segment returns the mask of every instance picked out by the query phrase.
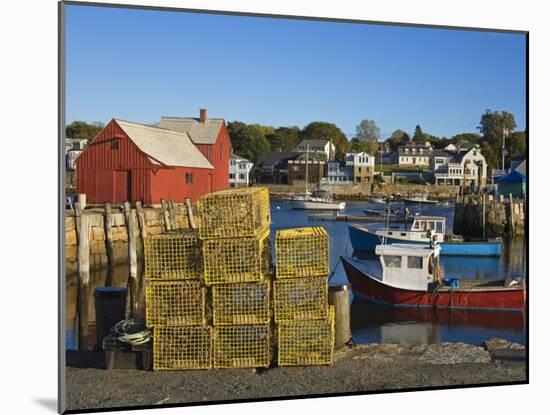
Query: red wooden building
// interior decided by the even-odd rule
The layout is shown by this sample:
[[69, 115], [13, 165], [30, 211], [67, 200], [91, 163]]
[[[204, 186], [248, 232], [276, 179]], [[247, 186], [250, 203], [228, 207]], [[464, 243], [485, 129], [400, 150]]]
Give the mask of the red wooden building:
[[216, 172], [213, 183], [213, 191], [225, 189], [229, 187], [229, 158], [232, 148], [228, 131], [224, 120], [217, 118], [207, 118], [207, 109], [200, 109], [200, 114], [199, 118], [182, 117], [162, 117], [159, 123], [159, 127], [183, 133], [187, 133], [195, 145], [214, 167]]
[[188, 134], [151, 126], [113, 119], [103, 129], [92, 141], [86, 149], [76, 160], [77, 182], [77, 192], [86, 194], [88, 203], [102, 203], [106, 202], [119, 203], [126, 201], [141, 201], [147, 204], [159, 204], [161, 199], [183, 202], [187, 196], [194, 201], [197, 197], [215, 190], [217, 184], [223, 182], [217, 175], [224, 175], [223, 179], [227, 180], [227, 169], [218, 172], [213, 166], [191, 141]]

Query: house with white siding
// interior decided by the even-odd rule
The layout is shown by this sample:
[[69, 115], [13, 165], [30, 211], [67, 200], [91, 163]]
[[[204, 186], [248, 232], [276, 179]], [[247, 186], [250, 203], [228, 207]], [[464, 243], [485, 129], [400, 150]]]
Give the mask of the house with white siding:
[[457, 151], [445, 150], [437, 150], [433, 151], [431, 161], [431, 168], [434, 175], [435, 184], [459, 186], [466, 185], [482, 186], [486, 184], [487, 176], [487, 164], [485, 159], [480, 150], [479, 146], [476, 145], [468, 149], [462, 149], [458, 148]]
[[250, 161], [242, 157], [238, 156], [234, 154], [230, 154], [229, 159], [229, 183], [230, 187], [246, 187], [250, 185], [251, 181], [251, 172], [254, 164]]
[[429, 166], [433, 149], [429, 142], [417, 142], [411, 141], [404, 145], [398, 147], [398, 165], [421, 166]]

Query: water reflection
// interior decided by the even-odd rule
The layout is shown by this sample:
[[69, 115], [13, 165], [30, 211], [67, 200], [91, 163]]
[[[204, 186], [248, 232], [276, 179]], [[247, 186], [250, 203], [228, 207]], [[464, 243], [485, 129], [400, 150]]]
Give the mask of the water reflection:
[[[145, 308], [144, 297], [144, 278], [142, 278], [142, 267], [138, 260], [138, 277], [136, 283], [129, 286], [129, 265], [117, 265], [110, 270], [106, 268], [90, 270], [90, 278], [86, 304], [88, 317], [88, 348], [93, 348], [96, 342], [95, 333], [95, 303], [94, 294], [95, 288], [106, 286], [110, 286], [128, 288], [130, 294], [132, 291], [137, 294], [135, 296], [137, 315], [143, 317]], [[66, 279], [66, 344], [68, 349], [76, 349], [78, 346], [78, 320], [77, 316], [78, 278], [78, 274], [69, 274]]]
[[525, 313], [510, 311], [454, 310], [447, 309], [401, 308], [381, 305], [352, 303], [352, 330], [355, 341], [359, 343], [374, 342], [399, 343], [419, 343], [462, 342], [479, 344], [483, 341], [492, 337], [501, 337], [518, 343], [525, 344]]

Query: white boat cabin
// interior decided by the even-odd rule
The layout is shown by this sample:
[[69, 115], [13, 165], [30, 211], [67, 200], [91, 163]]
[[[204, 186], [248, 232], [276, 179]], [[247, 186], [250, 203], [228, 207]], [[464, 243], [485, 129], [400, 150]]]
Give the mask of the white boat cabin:
[[390, 245], [380, 245], [376, 246], [375, 252], [379, 257], [382, 270], [382, 282], [390, 286], [402, 289], [419, 290], [427, 291], [430, 283], [434, 282], [434, 277], [439, 264], [440, 247], [439, 246], [400, 244], [394, 244]]
[[445, 238], [445, 231], [446, 227], [445, 222], [445, 218], [440, 216], [423, 216], [417, 215], [409, 229], [383, 228], [376, 231], [377, 235], [382, 238], [389, 238], [412, 242], [423, 243], [429, 243], [431, 235], [432, 242], [444, 242]]

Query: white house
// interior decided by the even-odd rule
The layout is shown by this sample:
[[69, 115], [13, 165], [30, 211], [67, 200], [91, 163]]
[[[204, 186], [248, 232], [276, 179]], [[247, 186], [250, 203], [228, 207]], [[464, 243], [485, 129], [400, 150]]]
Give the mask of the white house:
[[374, 173], [375, 157], [365, 152], [359, 153], [346, 153], [346, 166], [350, 166], [353, 170], [353, 179], [354, 183], [359, 183], [372, 182], [373, 177]]
[[335, 153], [335, 147], [330, 140], [320, 139], [307, 139], [301, 141], [298, 145], [295, 151], [300, 152], [304, 152], [308, 151], [308, 147], [310, 153], [324, 153], [326, 157], [326, 161], [332, 159]]
[[454, 151], [444, 150], [435, 150], [432, 155], [432, 162], [431, 166], [435, 179], [435, 184], [450, 185], [485, 185], [487, 177], [487, 163], [478, 146], [477, 145], [472, 148]]
[[76, 164], [75, 162], [77, 158], [83, 151], [84, 150], [68, 150], [66, 153], [66, 169], [72, 171], [76, 170]]
[[428, 166], [430, 165], [431, 153], [433, 152], [433, 148], [429, 142], [420, 142], [420, 143], [411, 141], [404, 145], [398, 147], [398, 165], [409, 165]]
[[251, 171], [253, 167], [253, 163], [246, 159], [238, 156], [234, 154], [230, 154], [229, 161], [229, 183], [231, 187], [245, 187], [249, 186], [251, 177]]
[[76, 168], [75, 160], [83, 151], [87, 147], [89, 140], [85, 139], [71, 138], [65, 138], [65, 149], [66, 169], [74, 171]]

